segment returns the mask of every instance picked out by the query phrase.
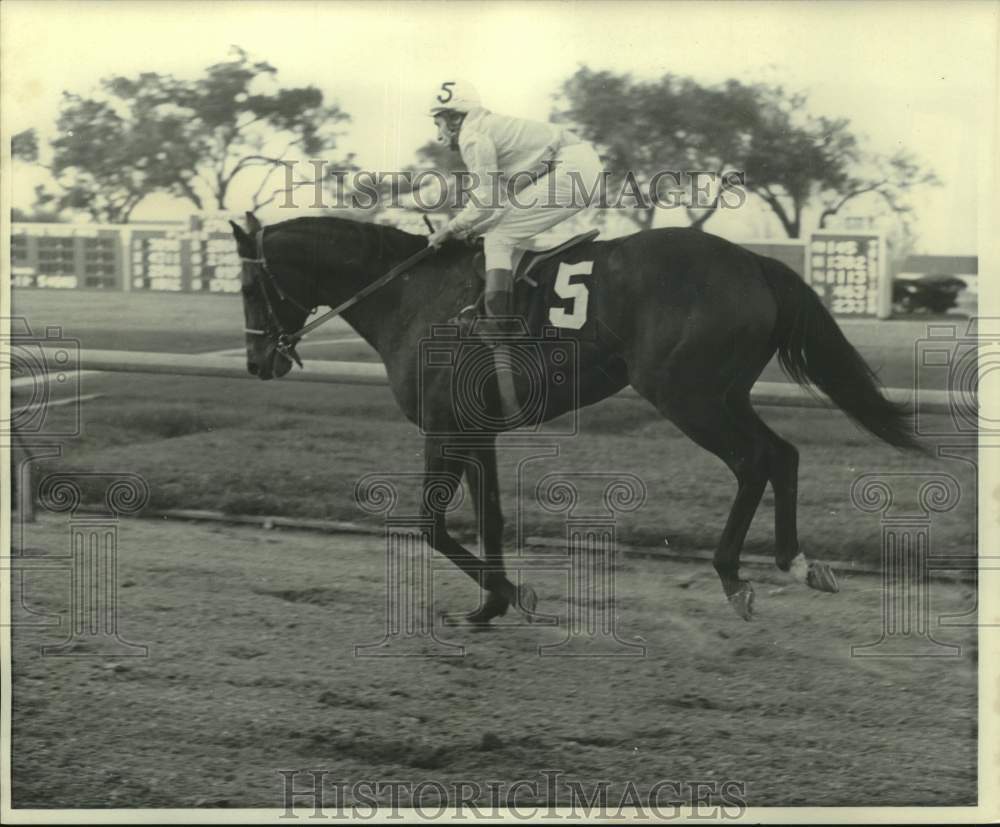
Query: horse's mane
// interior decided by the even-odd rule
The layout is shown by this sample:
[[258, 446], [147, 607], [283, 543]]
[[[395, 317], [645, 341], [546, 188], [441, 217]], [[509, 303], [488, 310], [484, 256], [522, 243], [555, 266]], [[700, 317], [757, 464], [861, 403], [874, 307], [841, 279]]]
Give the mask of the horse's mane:
[[271, 225], [267, 228], [273, 231], [281, 230], [292, 232], [301, 232], [313, 235], [330, 235], [338, 228], [349, 226], [353, 229], [361, 229], [368, 232], [373, 236], [388, 236], [394, 240], [415, 239], [417, 236], [392, 226], [337, 216], [300, 216]]
[[[316, 239], [335, 238], [337, 230], [348, 226], [354, 232], [360, 231], [366, 235], [365, 246], [371, 249], [403, 251], [408, 254], [421, 248], [426, 242], [425, 236], [404, 231], [394, 226], [344, 217], [326, 215], [328, 216], [301, 216], [267, 226], [269, 232], [283, 231], [295, 234], [300, 233]], [[444, 252], [459, 253], [468, 253], [469, 247], [464, 241], [450, 240], [443, 245]]]

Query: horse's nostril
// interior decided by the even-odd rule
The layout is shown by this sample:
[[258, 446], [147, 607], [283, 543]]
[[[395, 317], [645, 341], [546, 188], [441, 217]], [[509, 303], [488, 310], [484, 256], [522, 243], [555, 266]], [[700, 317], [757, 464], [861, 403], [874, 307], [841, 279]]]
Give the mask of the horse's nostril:
[[248, 361], [247, 366], [248, 372], [252, 375], [256, 376], [259, 372], [259, 367], [256, 362]]

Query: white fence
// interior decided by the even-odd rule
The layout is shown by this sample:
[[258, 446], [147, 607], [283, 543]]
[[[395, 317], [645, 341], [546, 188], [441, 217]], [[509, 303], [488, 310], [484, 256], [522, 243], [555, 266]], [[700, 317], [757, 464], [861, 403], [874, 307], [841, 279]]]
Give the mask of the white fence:
[[[175, 354], [134, 351], [86, 350], [80, 353], [80, 370], [256, 379], [247, 372], [244, 360], [237, 357]], [[307, 363], [304, 369], [294, 368], [283, 380], [354, 385], [388, 385], [386, 372], [383, 364], [318, 360]], [[775, 382], [757, 382], [750, 397], [757, 405], [808, 408], [829, 408], [833, 405], [826, 397], [816, 396], [794, 384]], [[920, 411], [928, 413], [947, 413], [954, 409], [951, 394], [946, 391], [922, 390], [916, 403]], [[886, 393], [894, 402], [913, 403], [912, 395], [908, 390], [889, 388]], [[636, 397], [635, 391], [627, 387], [620, 395]], [[46, 353], [49, 363], [54, 364], [55, 353]]]

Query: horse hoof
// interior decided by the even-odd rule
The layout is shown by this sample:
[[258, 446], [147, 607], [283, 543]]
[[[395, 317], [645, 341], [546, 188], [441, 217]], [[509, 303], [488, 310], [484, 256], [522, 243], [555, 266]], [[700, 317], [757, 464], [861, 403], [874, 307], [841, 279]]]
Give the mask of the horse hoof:
[[810, 587], [817, 590], [831, 593], [835, 593], [839, 592], [839, 586], [833, 570], [829, 565], [822, 563], [812, 562], [809, 566], [806, 578], [806, 584]]
[[487, 626], [493, 618], [504, 616], [509, 608], [509, 604], [508, 600], [491, 592], [487, 595], [483, 606], [476, 610], [465, 615], [465, 622], [474, 626]]
[[525, 615], [529, 622], [533, 622], [533, 615], [537, 606], [538, 599], [535, 591], [530, 585], [522, 584], [517, 587], [517, 606]]
[[810, 565], [803, 554], [799, 552], [792, 560], [788, 568], [788, 571], [793, 579], [798, 582], [803, 584], [807, 583]]
[[753, 616], [753, 605], [755, 594], [750, 582], [746, 581], [741, 581], [740, 589], [727, 597], [730, 604], [739, 616], [745, 621], [751, 621]]

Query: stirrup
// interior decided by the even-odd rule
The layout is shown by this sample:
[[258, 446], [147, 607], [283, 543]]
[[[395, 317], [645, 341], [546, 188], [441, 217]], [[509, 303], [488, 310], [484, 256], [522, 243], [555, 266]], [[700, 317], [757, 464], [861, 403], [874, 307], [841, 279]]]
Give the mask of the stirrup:
[[449, 324], [454, 324], [458, 326], [460, 331], [460, 335], [467, 337], [471, 335], [476, 321], [479, 317], [486, 315], [485, 302], [485, 293], [481, 292], [474, 303], [464, 307], [454, 316], [448, 320]]
[[458, 326], [462, 336], [469, 336], [475, 323], [479, 310], [476, 304], [472, 304], [464, 307], [454, 316], [448, 320], [448, 324], [453, 324]]

